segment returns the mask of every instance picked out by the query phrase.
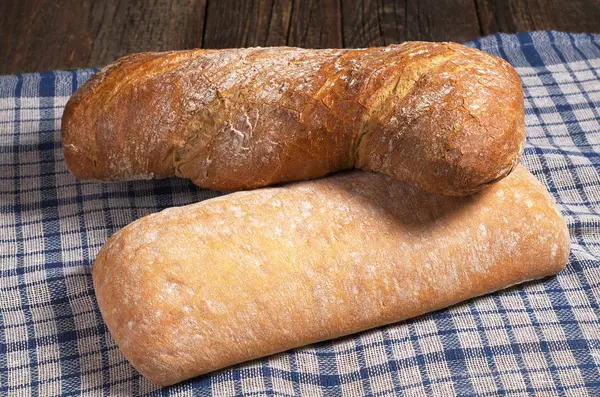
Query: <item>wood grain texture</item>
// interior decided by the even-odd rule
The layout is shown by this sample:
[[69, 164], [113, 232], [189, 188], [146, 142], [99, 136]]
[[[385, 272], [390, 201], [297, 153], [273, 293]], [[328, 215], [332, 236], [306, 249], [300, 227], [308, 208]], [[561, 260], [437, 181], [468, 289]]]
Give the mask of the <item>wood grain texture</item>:
[[397, 43], [408, 40], [445, 40], [461, 42], [496, 32], [511, 32], [549, 29], [578, 32], [600, 32], [600, 2], [596, 0], [373, 0], [126, 0], [7, 0], [0, 2], [0, 74], [105, 65], [126, 54], [144, 51], [160, 51], [170, 49], [213, 48], [288, 45], [317, 48], [334, 47], [362, 47]]
[[476, 4], [480, 21], [481, 33], [485, 35], [500, 32], [506, 33], [549, 29], [561, 31], [582, 32], [600, 32], [600, 0], [578, 0], [574, 1], [552, 0], [510, 0], [502, 1], [476, 0]]

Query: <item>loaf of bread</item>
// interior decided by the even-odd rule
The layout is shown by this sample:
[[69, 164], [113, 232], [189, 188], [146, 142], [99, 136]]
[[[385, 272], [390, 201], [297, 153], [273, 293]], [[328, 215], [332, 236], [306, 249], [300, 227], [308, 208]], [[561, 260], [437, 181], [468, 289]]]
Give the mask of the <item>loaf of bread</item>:
[[79, 89], [66, 105], [62, 121], [64, 155], [69, 169], [78, 179], [120, 180], [177, 176], [188, 178], [200, 187], [222, 190], [238, 190], [261, 187], [282, 182], [314, 178], [354, 167], [383, 173], [431, 192], [448, 195], [467, 195], [507, 175], [518, 162], [524, 143], [524, 118], [522, 89], [517, 74], [507, 62], [477, 50], [453, 43], [409, 42], [382, 48], [319, 50], [280, 47], [219, 50], [198, 50], [130, 55], [105, 68]]
[[321, 179], [228, 195], [183, 207], [171, 208], [135, 221], [111, 237], [98, 255], [93, 270], [93, 283], [101, 313], [116, 343], [133, 366], [154, 383], [168, 385], [233, 364], [406, 319], [519, 283], [555, 274], [568, 262], [569, 238], [567, 227], [542, 185], [521, 165], [508, 177], [473, 196], [451, 197], [430, 194], [381, 174], [353, 171]]

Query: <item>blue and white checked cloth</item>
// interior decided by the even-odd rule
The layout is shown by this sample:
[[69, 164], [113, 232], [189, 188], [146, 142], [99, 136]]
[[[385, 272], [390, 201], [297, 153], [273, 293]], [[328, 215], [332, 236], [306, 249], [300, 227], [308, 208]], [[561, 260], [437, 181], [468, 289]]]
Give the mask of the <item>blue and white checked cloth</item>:
[[571, 262], [559, 276], [520, 286], [414, 319], [334, 341], [322, 343], [209, 374], [173, 387], [160, 389], [141, 377], [122, 356], [103, 323], [94, 298], [91, 279], [92, 261], [108, 236], [139, 217], [170, 206], [187, 204], [218, 195], [177, 179], [107, 184], [76, 182], [65, 168], [60, 142], [60, 118], [67, 99], [95, 71], [85, 70], [0, 77], [0, 395], [57, 395], [61, 394], [116, 395], [276, 395], [285, 396], [308, 395], [487, 395], [600, 396], [600, 35], [539, 32], [528, 34], [491, 36], [469, 44], [508, 60], [517, 68], [524, 86], [528, 142], [522, 162], [540, 179], [554, 196], [568, 222], [571, 235]]

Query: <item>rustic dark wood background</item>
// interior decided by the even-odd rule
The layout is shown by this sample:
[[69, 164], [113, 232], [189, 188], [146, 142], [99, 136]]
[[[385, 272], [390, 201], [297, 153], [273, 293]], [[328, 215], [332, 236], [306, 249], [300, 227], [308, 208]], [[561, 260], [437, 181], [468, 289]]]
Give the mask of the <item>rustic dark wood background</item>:
[[212, 48], [285, 45], [308, 47], [360, 47], [382, 45], [410, 40], [448, 40], [462, 42], [496, 32], [512, 32], [548, 29], [577, 32], [600, 32], [600, 0], [320, 0], [105, 0], [0, 0], [0, 74], [105, 65], [119, 57], [132, 52], [195, 48]]

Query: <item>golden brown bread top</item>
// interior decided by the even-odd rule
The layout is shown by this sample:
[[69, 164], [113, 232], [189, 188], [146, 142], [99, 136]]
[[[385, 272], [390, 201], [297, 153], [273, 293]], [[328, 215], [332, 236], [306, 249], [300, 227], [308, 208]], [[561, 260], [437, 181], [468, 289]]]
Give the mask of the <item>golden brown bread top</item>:
[[432, 192], [453, 195], [469, 194], [506, 175], [517, 164], [524, 142], [523, 96], [518, 76], [509, 63], [479, 51], [452, 43], [409, 42], [381, 48], [360, 49], [312, 50], [286, 47], [187, 51], [133, 54], [119, 60], [92, 77], [68, 102], [63, 117], [63, 147], [68, 168], [77, 178], [105, 180], [150, 178], [176, 175], [190, 179], [199, 186], [213, 189], [234, 190], [259, 187], [281, 182], [311, 178], [354, 167], [382, 172]]
[[460, 197], [435, 196], [381, 174], [356, 171], [311, 181], [233, 194], [179, 208], [173, 208], [139, 219], [112, 236], [99, 253], [93, 268], [94, 287], [102, 315], [112, 335], [128, 360], [144, 375], [157, 384], [166, 385], [239, 362], [409, 318], [524, 281], [556, 274], [568, 261], [569, 237], [566, 225], [543, 186], [521, 165], [508, 177], [475, 195]]

